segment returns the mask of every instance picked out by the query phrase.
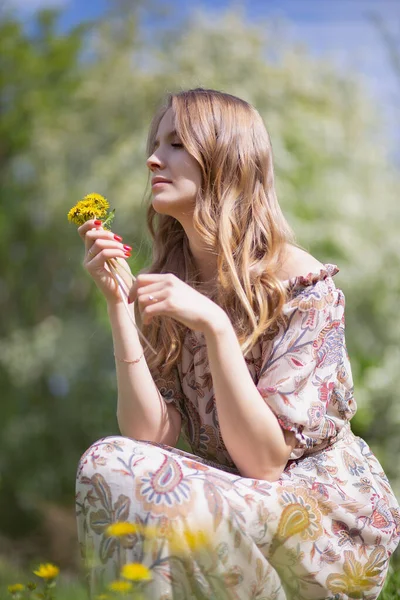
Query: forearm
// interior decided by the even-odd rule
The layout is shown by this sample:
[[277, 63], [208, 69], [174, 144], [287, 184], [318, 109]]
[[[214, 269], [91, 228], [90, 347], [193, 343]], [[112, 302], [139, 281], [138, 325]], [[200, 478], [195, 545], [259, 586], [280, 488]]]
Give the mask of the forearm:
[[278, 478], [286, 463], [289, 453], [283, 432], [275, 416], [258, 391], [251, 377], [243, 356], [234, 330], [228, 318], [221, 320], [220, 325], [205, 332], [209, 361], [214, 390], [219, 423], [223, 440], [234, 462], [243, 476], [261, 479], [274, 480]]
[[[167, 406], [158, 390], [145, 360], [144, 355], [136, 364], [130, 364], [116, 360], [116, 367], [118, 394], [117, 418], [121, 434], [137, 439], [147, 440], [174, 445], [179, 435], [179, 423], [176, 415], [170, 416], [174, 409]], [[119, 358], [130, 360], [135, 360], [140, 357], [143, 351], [139, 337], [135, 327], [127, 314], [125, 306], [121, 304], [108, 306], [108, 313], [112, 330], [115, 355]], [[133, 305], [129, 307], [134, 320]]]

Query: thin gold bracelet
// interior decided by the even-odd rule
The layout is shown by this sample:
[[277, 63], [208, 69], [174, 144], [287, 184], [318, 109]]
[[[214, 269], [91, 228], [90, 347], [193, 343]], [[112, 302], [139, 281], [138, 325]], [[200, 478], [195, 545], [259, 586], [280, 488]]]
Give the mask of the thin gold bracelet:
[[115, 354], [114, 352], [114, 355], [115, 359], [119, 362], [130, 364], [134, 364], [138, 363], [141, 359], [143, 357], [144, 353], [142, 352], [141, 356], [138, 359], [134, 360], [130, 360], [118, 358]]

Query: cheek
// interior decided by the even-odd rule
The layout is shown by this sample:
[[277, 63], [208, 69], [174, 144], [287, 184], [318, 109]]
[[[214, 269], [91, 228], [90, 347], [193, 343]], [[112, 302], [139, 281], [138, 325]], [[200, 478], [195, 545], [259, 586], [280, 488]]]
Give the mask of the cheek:
[[198, 190], [198, 184], [193, 177], [185, 177], [178, 183], [178, 195], [183, 198], [192, 201], [196, 198]]
[[201, 185], [201, 170], [199, 166], [195, 160], [191, 158], [188, 162], [188, 166], [187, 164], [189, 178], [193, 183], [197, 190]]
[[196, 187], [198, 189], [201, 187], [202, 183], [202, 176], [200, 168], [197, 164], [196, 166], [196, 173], [195, 177]]
[[177, 168], [183, 176], [184, 178], [192, 180], [197, 182], [201, 175], [201, 171], [200, 167], [195, 159], [184, 150], [176, 154], [174, 158], [175, 168]]

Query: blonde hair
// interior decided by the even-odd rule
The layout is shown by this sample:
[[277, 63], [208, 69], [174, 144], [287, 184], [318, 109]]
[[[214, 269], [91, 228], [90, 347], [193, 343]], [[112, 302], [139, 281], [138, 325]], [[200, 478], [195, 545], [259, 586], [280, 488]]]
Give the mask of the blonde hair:
[[[207, 250], [217, 256], [217, 281], [208, 296], [224, 309], [232, 322], [243, 353], [247, 354], [262, 334], [278, 323], [286, 297], [285, 288], [277, 276], [287, 242], [295, 245], [293, 233], [282, 213], [276, 197], [271, 143], [262, 118], [254, 107], [245, 101], [232, 95], [209, 89], [199, 88], [168, 94], [166, 101], [153, 118], [149, 133], [147, 150], [149, 157], [153, 152], [154, 142], [160, 122], [167, 110], [172, 107], [177, 134], [185, 148], [196, 160], [201, 168], [202, 184], [198, 191], [193, 214], [193, 225]], [[175, 218], [155, 212], [149, 195], [147, 214], [147, 224], [153, 240], [153, 263], [141, 272], [160, 273], [172, 273], [195, 288], [201, 285], [183, 226]], [[135, 304], [137, 323], [157, 352], [156, 357], [146, 346], [145, 355], [150, 369], [168, 375], [181, 356], [184, 336], [188, 329], [170, 317], [155, 317], [147, 326], [142, 323], [136, 302]]]

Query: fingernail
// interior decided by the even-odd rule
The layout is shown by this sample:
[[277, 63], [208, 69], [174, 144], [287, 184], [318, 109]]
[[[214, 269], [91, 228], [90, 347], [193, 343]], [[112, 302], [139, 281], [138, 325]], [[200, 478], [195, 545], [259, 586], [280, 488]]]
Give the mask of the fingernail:
[[119, 242], [123, 242], [122, 241], [123, 238], [117, 235], [114, 235], [114, 239]]
[[94, 225], [99, 226], [103, 223], [102, 222], [101, 220], [95, 220], [94, 223]]
[[128, 304], [129, 304], [133, 303], [133, 299], [132, 298], [128, 298]]
[[128, 245], [125, 245], [123, 246], [125, 250], [130, 252], [132, 249], [133, 248]]
[[125, 251], [125, 253], [124, 253], [127, 258], [130, 258], [131, 256], [131, 252]]

